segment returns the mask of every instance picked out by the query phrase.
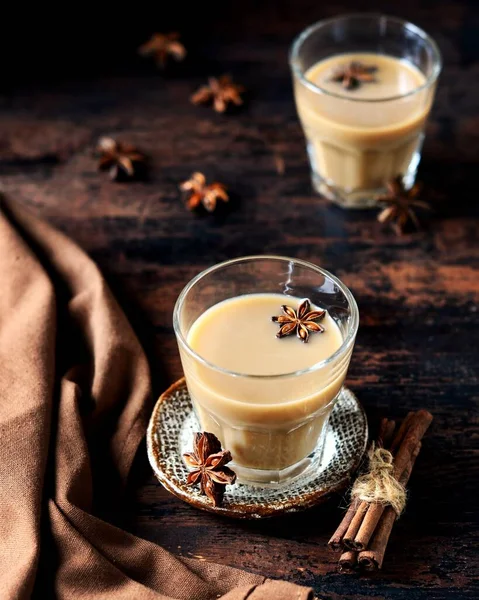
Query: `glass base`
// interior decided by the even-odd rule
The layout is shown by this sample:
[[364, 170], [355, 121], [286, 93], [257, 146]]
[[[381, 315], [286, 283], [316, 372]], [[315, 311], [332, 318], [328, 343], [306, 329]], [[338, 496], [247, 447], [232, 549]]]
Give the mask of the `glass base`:
[[[371, 189], [352, 190], [347, 188], [341, 188], [324, 179], [316, 173], [312, 173], [312, 184], [315, 191], [332, 202], [343, 208], [357, 210], [374, 208], [378, 204], [377, 200], [388, 192], [386, 187]], [[414, 185], [416, 170], [412, 173], [408, 172], [403, 178], [403, 182], [405, 189], [409, 189]]]
[[318, 175], [313, 173], [312, 178], [312, 184], [315, 191], [332, 202], [346, 209], [364, 209], [373, 208], [377, 203], [377, 199], [387, 191], [384, 187], [378, 190], [349, 190], [346, 188], [341, 188], [329, 183]]
[[[323, 196], [332, 202], [345, 209], [368, 209], [376, 207], [378, 203], [378, 198], [385, 195], [388, 191], [386, 186], [372, 189], [355, 189], [336, 186], [333, 181], [324, 178], [314, 170], [312, 173], [312, 185], [316, 192]], [[420, 160], [420, 149], [422, 142], [422, 137], [417, 149], [412, 158], [407, 171], [402, 178], [403, 184], [406, 190], [410, 189], [414, 184], [416, 177], [417, 170]]]
[[292, 482], [301, 476], [305, 475], [311, 470], [317, 471], [321, 469], [324, 457], [325, 442], [328, 426], [329, 417], [325, 423], [321, 435], [314, 449], [310, 454], [300, 461], [288, 467], [278, 470], [268, 470], [243, 467], [232, 461], [231, 467], [236, 473], [238, 482], [255, 487], [272, 488], [276, 488], [288, 483]]

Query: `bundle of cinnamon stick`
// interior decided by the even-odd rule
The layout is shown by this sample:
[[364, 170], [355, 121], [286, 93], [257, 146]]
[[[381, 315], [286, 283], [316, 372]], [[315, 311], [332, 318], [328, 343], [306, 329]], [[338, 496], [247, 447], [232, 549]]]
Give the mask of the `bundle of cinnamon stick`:
[[[360, 569], [375, 571], [382, 567], [385, 552], [392, 528], [398, 515], [390, 505], [377, 502], [368, 502], [355, 497], [351, 503], [341, 523], [329, 542], [330, 547], [333, 551], [342, 553], [339, 559], [339, 567], [341, 571], [348, 572]], [[389, 450], [394, 458], [392, 465], [392, 475], [403, 487], [407, 484], [417, 457], [421, 448], [421, 440], [433, 419], [432, 415], [427, 410], [420, 410], [416, 412], [410, 412], [396, 431], [396, 423], [386, 418], [381, 421], [376, 445]]]

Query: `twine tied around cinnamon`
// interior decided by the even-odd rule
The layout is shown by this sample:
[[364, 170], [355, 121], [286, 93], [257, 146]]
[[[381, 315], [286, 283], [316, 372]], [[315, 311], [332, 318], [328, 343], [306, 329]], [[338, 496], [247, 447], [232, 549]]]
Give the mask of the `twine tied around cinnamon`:
[[351, 497], [370, 503], [377, 503], [391, 506], [399, 518], [405, 507], [406, 503], [406, 489], [394, 476], [394, 467], [393, 462], [394, 458], [391, 452], [379, 446], [376, 448], [374, 442], [368, 452], [369, 466], [369, 471], [356, 479], [351, 492]]

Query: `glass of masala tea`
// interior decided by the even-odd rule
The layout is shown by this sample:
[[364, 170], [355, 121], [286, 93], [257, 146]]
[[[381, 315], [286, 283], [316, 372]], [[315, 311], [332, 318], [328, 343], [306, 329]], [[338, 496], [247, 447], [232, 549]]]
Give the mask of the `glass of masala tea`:
[[358, 327], [359, 317], [357, 305], [349, 289], [337, 278], [325, 270], [305, 261], [277, 256], [252, 256], [232, 260], [213, 266], [196, 276], [181, 292], [174, 309], [173, 323], [187, 385], [201, 430], [214, 433], [232, 454], [234, 468], [240, 481], [258, 485], [276, 485], [292, 479], [310, 467], [320, 468], [326, 430], [329, 416], [340, 395], [350, 360]]
[[378, 197], [384, 194], [387, 182], [401, 175], [406, 189], [412, 188], [420, 158], [426, 121], [430, 111], [441, 66], [441, 55], [433, 39], [418, 27], [401, 19], [375, 14], [352, 14], [318, 22], [302, 32], [293, 43], [290, 56], [296, 106], [306, 140], [313, 185], [316, 191], [345, 208], [366, 208], [374, 205]]

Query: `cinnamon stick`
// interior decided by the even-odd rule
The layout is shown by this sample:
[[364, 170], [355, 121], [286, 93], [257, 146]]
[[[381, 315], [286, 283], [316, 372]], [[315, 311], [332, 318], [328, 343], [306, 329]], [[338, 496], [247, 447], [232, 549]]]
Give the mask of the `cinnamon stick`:
[[394, 464], [394, 473], [398, 481], [406, 466], [411, 462], [411, 457], [418, 443], [423, 437], [430, 425], [433, 419], [432, 414], [425, 410], [418, 410], [411, 419], [409, 427], [395, 457]]
[[[405, 470], [411, 462], [411, 458], [419, 441], [421, 440], [428, 428], [432, 420], [432, 416], [428, 411], [420, 410], [410, 416], [405, 417], [408, 422], [406, 427], [400, 428], [391, 447], [399, 447], [394, 462], [394, 475], [397, 480], [400, 480]], [[365, 550], [387, 506], [377, 503], [373, 503], [368, 506], [367, 510], [363, 512], [363, 519], [353, 540], [348, 539], [348, 547], [360, 551]], [[402, 436], [402, 442], [398, 441]]]
[[358, 553], [353, 551], [345, 551], [339, 559], [339, 570], [342, 572], [352, 572], [357, 568], [358, 564]]
[[382, 447], [389, 449], [391, 445], [396, 425], [396, 422], [393, 420], [388, 420], [387, 418], [387, 422], [384, 435], [382, 439]]
[[357, 547], [355, 540], [361, 527], [369, 507], [369, 503], [365, 501], [359, 501], [359, 504], [346, 532], [344, 535], [342, 542], [344, 547], [353, 550], [360, 550], [361, 548]]
[[356, 498], [350, 505], [341, 522], [337, 529], [331, 538], [328, 543], [329, 547], [335, 552], [338, 552], [342, 550], [344, 546], [343, 543], [343, 538], [348, 529], [351, 522], [356, 513], [358, 507], [361, 502]]
[[410, 411], [406, 416], [402, 422], [391, 445], [390, 450], [392, 454], [395, 454], [397, 450], [402, 442], [405, 434], [409, 426], [411, 418], [414, 416], [414, 412]]
[[[354, 551], [359, 549], [355, 542], [355, 538], [360, 528], [364, 518], [364, 516], [369, 507], [369, 503], [360, 500], [357, 504], [356, 513], [350, 520], [349, 525], [343, 537], [343, 547]], [[378, 434], [378, 446], [388, 448], [390, 445], [393, 437], [395, 426], [395, 422], [384, 417], [381, 422]], [[356, 504], [356, 498], [353, 503]]]
[[[368, 550], [361, 551], [357, 557], [357, 561], [360, 567], [368, 571], [375, 571], [382, 567], [384, 556], [387, 545], [393, 526], [396, 520], [396, 512], [389, 506], [385, 511], [370, 543]], [[421, 442], [418, 442], [410, 458], [410, 462], [406, 467], [400, 479], [401, 485], [406, 485], [409, 479], [416, 459], [421, 449]]]
[[[345, 545], [343, 539], [346, 533], [348, 532], [352, 522], [356, 515], [361, 502], [360, 500], [356, 499], [351, 503], [340, 524], [328, 543], [329, 547], [335, 552], [338, 552], [344, 549]], [[386, 443], [385, 440], [389, 441], [392, 437], [395, 425], [395, 422], [383, 417], [380, 424], [378, 434], [378, 443], [381, 444]], [[351, 539], [354, 539], [360, 525], [360, 521], [357, 521], [351, 530], [350, 535], [352, 535]]]

